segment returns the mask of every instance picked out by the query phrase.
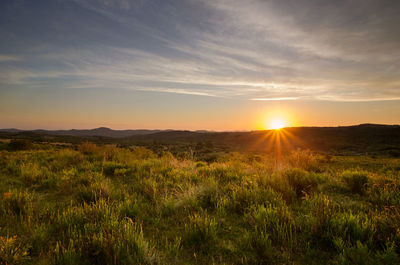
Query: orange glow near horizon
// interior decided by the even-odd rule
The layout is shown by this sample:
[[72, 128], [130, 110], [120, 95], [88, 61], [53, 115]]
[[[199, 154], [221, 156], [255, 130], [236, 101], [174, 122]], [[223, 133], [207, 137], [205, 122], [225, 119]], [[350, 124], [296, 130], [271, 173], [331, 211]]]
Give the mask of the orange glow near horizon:
[[259, 130], [279, 130], [286, 127], [292, 127], [298, 125], [298, 117], [295, 118], [293, 114], [292, 116], [293, 110], [284, 106], [277, 108], [272, 108], [266, 109], [258, 115], [254, 117], [255, 127]]
[[269, 113], [261, 119], [264, 121], [262, 125], [261, 124], [260, 129], [267, 130], [279, 130], [285, 127], [288, 127], [292, 125], [292, 124], [291, 120], [287, 114], [282, 112], [277, 112], [279, 113], [273, 112], [275, 113]]
[[286, 124], [284, 120], [280, 118], [275, 118], [271, 120], [269, 126], [270, 129], [278, 130], [286, 126]]

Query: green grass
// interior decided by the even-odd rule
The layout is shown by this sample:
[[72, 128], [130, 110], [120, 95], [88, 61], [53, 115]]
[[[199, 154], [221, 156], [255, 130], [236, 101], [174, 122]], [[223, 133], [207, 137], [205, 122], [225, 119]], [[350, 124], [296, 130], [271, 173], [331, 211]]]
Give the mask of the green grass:
[[37, 144], [30, 150], [13, 145], [14, 149], [0, 151], [0, 264], [400, 264], [400, 160], [393, 158], [373, 158], [365, 156], [324, 156], [301, 150], [284, 155], [278, 162], [273, 156], [233, 153], [220, 156], [212, 162], [194, 160], [192, 156], [174, 156], [167, 152], [156, 154], [145, 148], [137, 147], [128, 149], [84, 143], [78, 146], [55, 147]]

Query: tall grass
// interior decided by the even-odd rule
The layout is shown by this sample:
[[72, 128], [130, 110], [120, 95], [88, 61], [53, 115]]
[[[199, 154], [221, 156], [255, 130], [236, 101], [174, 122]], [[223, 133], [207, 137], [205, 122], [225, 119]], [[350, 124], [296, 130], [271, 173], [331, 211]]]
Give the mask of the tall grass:
[[195, 151], [175, 157], [167, 151], [156, 153], [142, 147], [120, 148], [86, 142], [80, 145], [60, 148], [36, 144], [30, 149], [0, 150], [0, 264], [324, 264], [400, 264], [400, 172], [397, 168], [400, 161], [395, 159], [359, 157], [324, 157], [309, 151], [299, 150], [283, 156], [277, 168], [275, 156], [233, 153], [227, 153], [206, 161], [197, 161]]

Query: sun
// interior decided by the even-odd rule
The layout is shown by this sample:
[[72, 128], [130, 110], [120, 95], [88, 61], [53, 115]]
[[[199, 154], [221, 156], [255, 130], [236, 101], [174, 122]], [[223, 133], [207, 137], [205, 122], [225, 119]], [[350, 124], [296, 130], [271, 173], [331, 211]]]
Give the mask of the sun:
[[278, 111], [270, 110], [267, 112], [262, 116], [258, 119], [259, 123], [259, 127], [258, 125], [259, 130], [275, 130], [277, 131], [283, 128], [287, 127], [291, 127], [293, 123], [293, 118], [291, 114], [286, 111]]
[[275, 118], [271, 120], [269, 126], [270, 129], [278, 130], [286, 126], [286, 124], [284, 120], [279, 118]]

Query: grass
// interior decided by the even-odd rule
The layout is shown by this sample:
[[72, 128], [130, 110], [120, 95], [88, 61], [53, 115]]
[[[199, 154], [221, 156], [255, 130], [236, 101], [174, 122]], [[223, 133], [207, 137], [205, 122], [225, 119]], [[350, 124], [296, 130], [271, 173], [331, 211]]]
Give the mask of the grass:
[[192, 156], [174, 156], [167, 152], [156, 153], [141, 147], [120, 148], [89, 143], [60, 147], [36, 144], [32, 147], [13, 142], [7, 150], [0, 151], [0, 264], [322, 264], [400, 264], [400, 160], [395, 158], [373, 158], [365, 156], [323, 156], [307, 151], [300, 150], [284, 155], [278, 163], [274, 156], [228, 153], [210, 161], [195, 160]]

